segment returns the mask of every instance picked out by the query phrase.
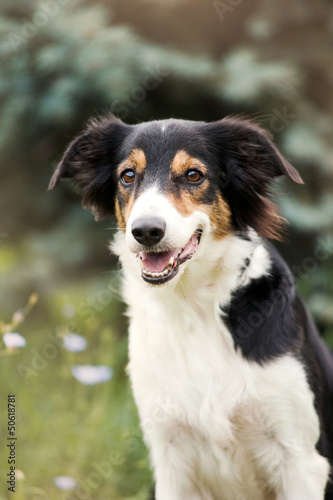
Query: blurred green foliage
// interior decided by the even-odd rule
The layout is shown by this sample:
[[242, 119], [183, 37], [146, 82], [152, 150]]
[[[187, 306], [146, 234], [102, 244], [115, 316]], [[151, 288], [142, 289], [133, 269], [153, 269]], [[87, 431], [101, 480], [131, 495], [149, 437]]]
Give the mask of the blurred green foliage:
[[[80, 131], [89, 117], [111, 110], [128, 122], [169, 117], [208, 120], [219, 119], [229, 113], [249, 115], [271, 132], [283, 152], [298, 169], [305, 181], [305, 187], [282, 181], [276, 188], [285, 195], [277, 199], [291, 226], [288, 239], [279, 248], [293, 269], [299, 289], [307, 301], [326, 340], [333, 346], [333, 241], [333, 156], [332, 49], [332, 7], [314, 1], [277, 3], [251, 0], [244, 2], [189, 0], [80, 0], [29, 0], [3, 0], [0, 9], [0, 139], [1, 161], [0, 230], [0, 317], [7, 323], [13, 312], [35, 291], [41, 299], [18, 331], [27, 339], [27, 348], [2, 358], [0, 403], [4, 408], [8, 391], [17, 392], [20, 444], [19, 468], [25, 473], [17, 498], [43, 498], [41, 490], [47, 492], [47, 498], [83, 498], [79, 492], [61, 492], [52, 484], [55, 475], [71, 475], [81, 483], [93, 472], [93, 461], [116, 460], [113, 472], [86, 498], [145, 498], [150, 480], [146, 452], [142, 444], [136, 413], [124, 369], [126, 362], [126, 324], [118, 290], [118, 265], [107, 249], [107, 242], [115, 226], [115, 220], [95, 224], [91, 215], [80, 208], [78, 198], [68, 183], [51, 193], [46, 193], [49, 178], [68, 141]], [[68, 353], [58, 345], [58, 355], [26, 383], [18, 369], [19, 365], [29, 366], [49, 341], [48, 334], [59, 335], [74, 328], [90, 342], [84, 353]], [[90, 387], [83, 386], [71, 376], [71, 365], [84, 363], [110, 365], [116, 373], [110, 382]], [[0, 499], [7, 498], [6, 487], [1, 483]], [[1, 420], [1, 441], [5, 439], [5, 422]], [[1, 481], [7, 464], [1, 462]], [[120, 454], [110, 459], [112, 450]]]
[[[147, 498], [151, 480], [146, 449], [143, 445], [138, 420], [125, 371], [127, 352], [127, 341], [119, 321], [119, 302], [109, 294], [98, 295], [106, 282], [81, 282], [81, 288], [64, 289], [54, 294], [45, 305], [49, 325], [36, 322], [37, 306], [25, 320], [19, 329], [28, 342], [25, 349], [8, 351], [6, 356], [2, 350], [0, 374], [2, 382], [1, 399], [3, 410], [1, 420], [1, 437], [2, 445], [7, 442], [7, 422], [5, 418], [8, 394], [15, 394], [16, 401], [17, 468], [23, 472], [25, 477], [17, 481], [16, 500], [33, 499], [130, 498], [136, 499]], [[83, 385], [72, 376], [71, 367], [77, 364], [100, 365], [112, 366], [114, 374], [111, 381], [90, 386]], [[84, 335], [88, 342], [88, 348], [81, 353], [69, 352], [62, 347], [61, 335], [72, 331]], [[78, 484], [73, 491], [61, 491], [54, 484], [54, 478], [63, 475], [72, 477]], [[0, 498], [10, 498], [6, 493], [5, 475], [9, 469], [7, 462], [8, 453], [1, 453], [0, 462], [1, 483]], [[90, 297], [97, 297], [98, 315], [92, 314], [87, 305]], [[71, 311], [81, 308], [83, 312], [72, 317]], [[108, 285], [116, 286], [113, 279]]]

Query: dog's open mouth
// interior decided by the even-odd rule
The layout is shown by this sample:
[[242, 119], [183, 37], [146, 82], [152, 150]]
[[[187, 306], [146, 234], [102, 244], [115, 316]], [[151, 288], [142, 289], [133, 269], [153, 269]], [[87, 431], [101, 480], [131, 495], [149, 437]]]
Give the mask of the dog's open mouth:
[[167, 251], [155, 252], [140, 252], [136, 255], [141, 266], [142, 272], [142, 278], [147, 282], [151, 284], [162, 284], [171, 279], [177, 274], [180, 265], [192, 257], [195, 253], [199, 245], [202, 231], [198, 229], [191, 237], [184, 248]]

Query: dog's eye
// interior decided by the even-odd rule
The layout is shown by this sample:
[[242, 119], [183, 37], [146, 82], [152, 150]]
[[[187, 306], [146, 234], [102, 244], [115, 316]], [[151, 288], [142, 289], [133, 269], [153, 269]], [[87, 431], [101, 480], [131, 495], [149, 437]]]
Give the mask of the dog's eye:
[[195, 183], [199, 182], [203, 177], [203, 175], [200, 171], [195, 169], [190, 169], [192, 170], [188, 170], [185, 175], [186, 180], [190, 182]]
[[121, 175], [120, 179], [122, 183], [126, 185], [127, 184], [133, 183], [135, 179], [135, 174], [134, 170], [130, 169], [126, 169]]

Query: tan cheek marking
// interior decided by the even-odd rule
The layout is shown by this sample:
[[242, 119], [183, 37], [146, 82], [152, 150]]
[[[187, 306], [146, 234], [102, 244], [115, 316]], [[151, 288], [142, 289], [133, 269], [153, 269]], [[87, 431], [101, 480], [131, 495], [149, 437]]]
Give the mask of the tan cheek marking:
[[173, 174], [177, 176], [184, 175], [188, 169], [197, 167], [201, 170], [203, 174], [207, 174], [207, 170], [205, 166], [199, 159], [192, 157], [187, 153], [183, 150], [179, 150], [176, 154], [171, 164], [171, 170]]
[[231, 212], [229, 206], [219, 193], [216, 200], [213, 204], [205, 204], [200, 201], [205, 190], [204, 188], [204, 184], [201, 184], [201, 189], [196, 190], [195, 196], [192, 194], [184, 191], [179, 198], [172, 194], [167, 195], [170, 201], [177, 210], [182, 216], [187, 217], [196, 211], [200, 211], [206, 213], [209, 217], [213, 230], [214, 239], [221, 240], [231, 232]]
[[125, 233], [126, 229], [127, 223], [131, 213], [134, 203], [134, 193], [133, 193], [128, 197], [127, 197], [125, 206], [121, 209], [118, 197], [116, 199], [115, 209], [115, 213], [119, 228]]
[[132, 209], [134, 204], [135, 196], [134, 198], [134, 193], [133, 193], [130, 198], [128, 202], [125, 207], [124, 214], [124, 216], [126, 224], [127, 225], [128, 220], [131, 214]]
[[213, 230], [213, 235], [215, 240], [221, 240], [231, 232], [231, 212], [228, 203], [224, 200], [220, 194], [218, 194], [217, 199], [215, 203], [211, 205], [205, 205], [206, 212], [209, 216]]
[[119, 189], [126, 203], [128, 203], [128, 202], [130, 198], [131, 194], [120, 182], [119, 184]]
[[122, 230], [124, 233], [126, 229], [126, 225], [123, 212], [120, 207], [119, 200], [117, 196], [115, 206], [115, 213], [118, 225], [121, 231]]
[[198, 206], [204, 206], [201, 201], [206, 189], [206, 182], [204, 182], [191, 193], [186, 191], [181, 191], [180, 196], [172, 193], [167, 194], [167, 197], [173, 205], [182, 216], [187, 217], [196, 210]]
[[[134, 195], [133, 191], [129, 192], [120, 182], [119, 185], [119, 189], [125, 201], [125, 205], [122, 209], [120, 206], [119, 200], [117, 197], [115, 207], [115, 212], [118, 224], [120, 229], [125, 232], [127, 223], [134, 203]], [[140, 149], [134, 149], [126, 159], [119, 166], [117, 170], [118, 176], [120, 176], [122, 172], [128, 168], [133, 168], [138, 175], [143, 174], [145, 170], [146, 166], [146, 160], [145, 153]]]

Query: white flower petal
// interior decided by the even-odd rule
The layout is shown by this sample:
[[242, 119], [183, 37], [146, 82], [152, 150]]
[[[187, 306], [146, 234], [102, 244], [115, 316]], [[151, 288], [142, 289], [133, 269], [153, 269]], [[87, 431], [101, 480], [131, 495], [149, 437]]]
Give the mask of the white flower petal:
[[86, 349], [87, 345], [87, 340], [83, 337], [77, 334], [73, 333], [67, 333], [63, 338], [63, 347], [67, 350], [71, 352], [80, 352]]
[[23, 471], [22, 471], [18, 469], [16, 469], [15, 472], [15, 478], [19, 480], [21, 480], [25, 479], [25, 475], [24, 475]]
[[59, 489], [66, 490], [72, 490], [77, 486], [77, 482], [72, 478], [68, 476], [58, 476], [54, 478], [54, 483]]
[[113, 376], [113, 371], [110, 367], [106, 366], [79, 365], [77, 365], [72, 368], [72, 373], [75, 378], [82, 383], [87, 385], [91, 385], [108, 381]]
[[24, 337], [23, 337], [18, 333], [10, 332], [8, 332], [3, 335], [3, 340], [7, 348], [21, 348], [26, 346], [26, 341]]

